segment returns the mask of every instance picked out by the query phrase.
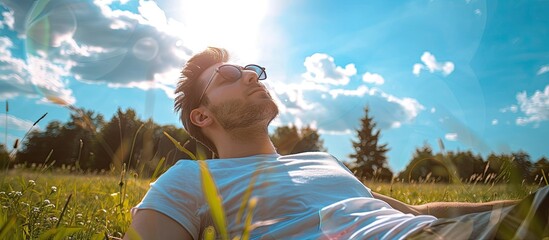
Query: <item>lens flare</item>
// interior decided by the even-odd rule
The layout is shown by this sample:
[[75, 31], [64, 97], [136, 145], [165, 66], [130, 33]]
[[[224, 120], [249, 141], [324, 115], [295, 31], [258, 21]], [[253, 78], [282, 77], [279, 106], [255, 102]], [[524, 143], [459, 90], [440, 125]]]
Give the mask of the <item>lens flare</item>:
[[35, 2], [28, 14], [25, 25], [25, 32], [26, 36], [25, 45], [29, 75], [30, 80], [36, 92], [46, 101], [65, 106], [74, 103], [75, 101], [71, 90], [67, 88], [67, 79], [70, 74], [71, 61], [67, 58], [63, 60], [61, 52], [64, 47], [63, 45], [71, 39], [76, 29], [76, 18], [70, 6], [65, 4], [54, 4], [48, 0], [40, 0]]
[[74, 104], [76, 101], [69, 86], [70, 81], [77, 80], [87, 82], [105, 82], [117, 75], [116, 71], [124, 71], [123, 61], [130, 61], [132, 57], [145, 61], [150, 61], [157, 57], [160, 48], [157, 41], [150, 37], [134, 36], [138, 21], [134, 19], [120, 19], [111, 16], [113, 10], [102, 7], [100, 3], [88, 1], [61, 1], [39, 0], [35, 1], [26, 18], [25, 27], [25, 46], [29, 76], [28, 77], [36, 92], [45, 101], [65, 106]]
[[146, 37], [140, 39], [136, 42], [132, 48], [132, 52], [136, 58], [140, 59], [144, 61], [148, 61], [152, 60], [157, 57], [159, 50], [159, 46], [157, 42], [157, 41], [150, 37]]

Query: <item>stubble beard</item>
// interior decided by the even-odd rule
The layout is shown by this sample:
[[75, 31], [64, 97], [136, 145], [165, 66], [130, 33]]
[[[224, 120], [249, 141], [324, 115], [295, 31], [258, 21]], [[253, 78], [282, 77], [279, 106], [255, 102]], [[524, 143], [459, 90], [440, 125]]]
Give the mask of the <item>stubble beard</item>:
[[225, 130], [230, 131], [252, 127], [259, 125], [264, 122], [266, 128], [271, 121], [278, 115], [278, 108], [271, 98], [264, 101], [252, 103], [250, 104], [242, 100], [231, 100], [218, 105], [212, 106], [211, 110], [216, 117], [219, 123]]

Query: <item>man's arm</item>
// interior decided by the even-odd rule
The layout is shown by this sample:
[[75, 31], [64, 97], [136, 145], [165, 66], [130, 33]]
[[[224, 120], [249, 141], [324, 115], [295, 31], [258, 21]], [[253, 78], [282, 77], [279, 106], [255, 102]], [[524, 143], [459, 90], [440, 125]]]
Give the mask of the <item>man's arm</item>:
[[454, 217], [466, 214], [492, 210], [515, 204], [519, 201], [515, 200], [501, 200], [482, 203], [454, 202], [433, 202], [420, 205], [410, 205], [381, 194], [373, 192], [373, 196], [377, 199], [387, 202], [391, 207], [404, 213], [410, 213], [416, 215], [426, 214], [434, 216], [438, 218], [445, 218]]
[[188, 231], [178, 223], [171, 218], [159, 212], [154, 210], [143, 209], [137, 211], [135, 214], [129, 231], [125, 234], [124, 239], [136, 239], [131, 236], [138, 235], [142, 240], [155, 239], [193, 239]]

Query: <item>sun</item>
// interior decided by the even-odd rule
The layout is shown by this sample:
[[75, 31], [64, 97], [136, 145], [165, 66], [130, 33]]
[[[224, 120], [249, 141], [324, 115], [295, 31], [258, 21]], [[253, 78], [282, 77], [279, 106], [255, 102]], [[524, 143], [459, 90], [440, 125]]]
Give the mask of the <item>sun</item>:
[[232, 53], [236, 53], [235, 60], [242, 59], [246, 59], [246, 61], [254, 61], [258, 59], [261, 39], [266, 36], [260, 36], [262, 24], [266, 17], [269, 6], [268, 1], [246, 0], [223, 1], [217, 0], [205, 0], [201, 1], [187, 1], [181, 4], [185, 28], [190, 35], [185, 36], [185, 42], [194, 49], [202, 49], [208, 46], [214, 46], [226, 48]]

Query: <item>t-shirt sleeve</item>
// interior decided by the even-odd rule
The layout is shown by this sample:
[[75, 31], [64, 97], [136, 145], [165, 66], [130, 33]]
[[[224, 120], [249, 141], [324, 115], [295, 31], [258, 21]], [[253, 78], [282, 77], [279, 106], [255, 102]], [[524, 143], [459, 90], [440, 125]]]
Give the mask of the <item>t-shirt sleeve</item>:
[[[332, 155], [330, 155], [333, 160], [335, 161], [344, 169], [351, 175], [356, 178], [356, 177], [352, 171], [341, 161], [334, 156]], [[370, 196], [367, 196], [373, 198], [373, 194], [371, 189], [365, 185], [363, 184], [365, 183], [361, 182], [367, 190], [369, 192]], [[358, 178], [357, 181], [359, 181]]]
[[181, 160], [158, 178], [155, 182], [151, 183], [150, 188], [140, 203], [131, 210], [133, 216], [139, 209], [148, 209], [157, 211], [173, 219], [181, 225], [192, 235], [194, 239], [198, 239], [200, 227], [200, 219], [198, 215], [199, 205], [202, 195], [200, 187], [200, 181], [197, 162], [189, 160]]

